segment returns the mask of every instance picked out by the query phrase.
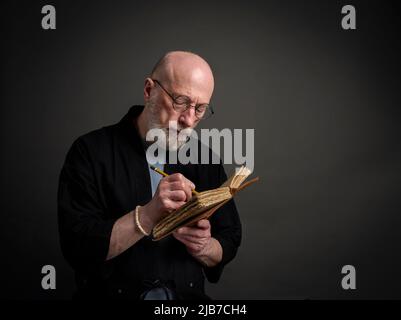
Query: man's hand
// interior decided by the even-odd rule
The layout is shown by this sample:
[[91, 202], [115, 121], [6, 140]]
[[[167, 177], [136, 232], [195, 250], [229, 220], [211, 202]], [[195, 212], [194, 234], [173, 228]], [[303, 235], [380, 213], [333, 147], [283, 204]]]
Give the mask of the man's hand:
[[182, 227], [176, 230], [173, 235], [177, 240], [181, 242], [186, 246], [187, 250], [190, 254], [204, 265], [210, 267], [215, 265], [221, 261], [222, 257], [222, 249], [220, 243], [215, 239], [211, 235], [211, 226], [209, 220], [199, 220], [195, 227]]
[[195, 185], [189, 180], [179, 173], [176, 173], [163, 178], [162, 178], [154, 195], [154, 196], [150, 202], [141, 208], [141, 221], [143, 221], [143, 227], [147, 230], [151, 230], [156, 223], [162, 218], [176, 209], [180, 207], [192, 197], [192, 190], [195, 189]]
[[[160, 180], [160, 182], [154, 196], [151, 201], [140, 209], [139, 219], [142, 226], [146, 231], [150, 232], [158, 221], [163, 217], [181, 206], [192, 197], [191, 191], [196, 188], [193, 183], [180, 174], [173, 174]], [[113, 227], [107, 259], [111, 259], [117, 256], [142, 238], [143, 234], [139, 231], [134, 221], [134, 210], [118, 219]]]
[[210, 222], [207, 220], [201, 220], [197, 222], [196, 227], [182, 227], [176, 230], [173, 234], [174, 237], [181, 242], [187, 247], [188, 252], [194, 256], [201, 255], [207, 248], [210, 243], [211, 239], [211, 231]]

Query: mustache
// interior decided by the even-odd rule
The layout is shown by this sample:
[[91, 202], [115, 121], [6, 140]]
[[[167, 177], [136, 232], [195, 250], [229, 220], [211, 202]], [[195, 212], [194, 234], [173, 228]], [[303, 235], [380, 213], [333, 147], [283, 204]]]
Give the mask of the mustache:
[[178, 127], [175, 127], [170, 125], [168, 126], [157, 126], [157, 128], [162, 130], [167, 133], [176, 133], [178, 136], [181, 132], [184, 135], [191, 135], [191, 134], [194, 129], [190, 127], [176, 126]]

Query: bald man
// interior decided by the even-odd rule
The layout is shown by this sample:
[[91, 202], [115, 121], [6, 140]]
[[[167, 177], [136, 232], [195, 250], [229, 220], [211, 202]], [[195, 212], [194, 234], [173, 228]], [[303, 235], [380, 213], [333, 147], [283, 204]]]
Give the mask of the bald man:
[[[93, 131], [78, 138], [70, 148], [60, 175], [58, 198], [58, 209], [60, 240], [64, 256], [76, 272], [77, 298], [97, 298], [101, 297], [137, 299], [208, 299], [204, 289], [205, 276], [211, 282], [218, 282], [225, 265], [234, 258], [241, 241], [241, 225], [234, 202], [230, 201], [212, 216], [210, 220], [201, 220], [195, 226], [179, 228], [174, 234], [159, 241], [152, 241], [151, 230], [164, 217], [181, 206], [191, 198], [193, 189], [200, 191], [219, 187], [227, 178], [221, 164], [184, 164], [157, 163], [158, 167], [168, 173], [169, 177], [163, 177], [150, 169], [146, 156], [146, 150], [150, 142], [146, 140], [147, 133], [154, 128], [165, 132], [165, 147], [170, 151], [178, 150], [187, 140], [187, 136], [179, 133], [190, 132], [201, 121], [212, 115], [213, 111], [209, 105], [214, 89], [214, 80], [212, 70], [206, 61], [198, 55], [188, 52], [176, 51], [167, 53], [155, 66], [150, 77], [145, 79], [144, 90], [144, 106], [133, 106], [119, 123]], [[179, 135], [181, 139], [171, 139]]]

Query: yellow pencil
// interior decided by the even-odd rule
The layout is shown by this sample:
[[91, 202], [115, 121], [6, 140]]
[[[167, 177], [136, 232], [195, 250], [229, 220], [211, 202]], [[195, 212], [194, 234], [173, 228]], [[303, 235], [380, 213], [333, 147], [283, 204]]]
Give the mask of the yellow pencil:
[[[151, 169], [160, 174], [164, 176], [165, 177], [166, 177], [169, 175], [158, 168], [152, 165], [149, 165]], [[194, 195], [198, 195], [199, 194], [196, 190], [192, 190], [192, 192]]]

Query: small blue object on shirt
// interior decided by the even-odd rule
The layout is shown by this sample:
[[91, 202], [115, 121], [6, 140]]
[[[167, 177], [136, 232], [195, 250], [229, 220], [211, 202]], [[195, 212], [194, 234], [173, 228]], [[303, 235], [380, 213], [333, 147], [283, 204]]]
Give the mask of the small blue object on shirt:
[[[158, 173], [150, 168], [149, 164], [148, 167], [151, 181], [152, 197], [153, 197], [157, 189], [159, 183], [163, 176]], [[156, 167], [162, 171], [164, 171], [164, 164], [157, 163], [153, 164], [152, 165]]]

